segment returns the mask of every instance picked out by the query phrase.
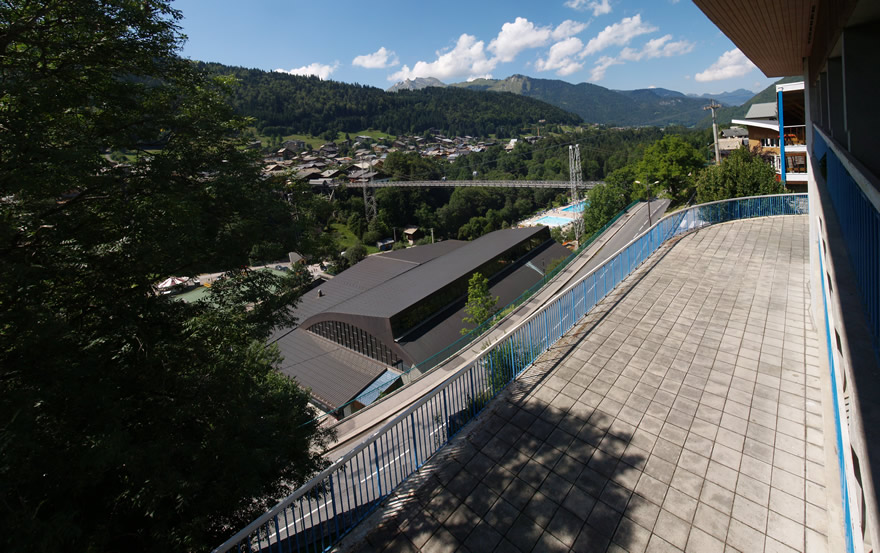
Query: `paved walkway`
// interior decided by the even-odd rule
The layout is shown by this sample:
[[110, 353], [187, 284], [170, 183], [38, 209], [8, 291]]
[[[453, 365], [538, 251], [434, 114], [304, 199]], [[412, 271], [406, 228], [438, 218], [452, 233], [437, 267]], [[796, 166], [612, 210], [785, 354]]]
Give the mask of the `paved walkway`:
[[828, 551], [825, 458], [817, 340], [808, 315], [808, 222], [805, 216], [760, 219], [713, 226], [667, 244], [486, 410], [477, 421], [407, 483], [365, 527], [347, 539], [340, 548], [353, 551], [591, 551], [684, 551], [693, 552]]

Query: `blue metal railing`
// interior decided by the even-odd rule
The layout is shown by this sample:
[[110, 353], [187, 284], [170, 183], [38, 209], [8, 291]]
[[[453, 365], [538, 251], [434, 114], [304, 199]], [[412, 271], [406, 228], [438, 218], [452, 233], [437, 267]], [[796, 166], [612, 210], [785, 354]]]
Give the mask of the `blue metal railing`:
[[215, 552], [238, 551], [325, 551], [375, 509], [385, 497], [410, 476], [484, 408], [490, 400], [545, 352], [666, 241], [679, 235], [713, 224], [746, 218], [809, 213], [806, 193], [734, 199], [700, 205], [666, 216], [619, 251], [606, 262], [569, 287], [543, 308], [511, 330], [473, 361], [453, 375], [362, 443], [218, 548]]
[[818, 163], [824, 174], [827, 189], [836, 213], [852, 266], [855, 274], [860, 295], [865, 311], [875, 351], [880, 347], [880, 259], [880, 212], [868, 198], [821, 133], [815, 132], [813, 136], [813, 157]]

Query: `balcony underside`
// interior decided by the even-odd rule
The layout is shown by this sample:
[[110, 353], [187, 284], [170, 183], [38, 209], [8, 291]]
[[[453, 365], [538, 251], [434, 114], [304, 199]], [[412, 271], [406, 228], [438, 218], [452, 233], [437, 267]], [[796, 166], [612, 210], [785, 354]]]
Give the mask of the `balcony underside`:
[[808, 217], [783, 216], [716, 225], [668, 242], [509, 388], [479, 419], [387, 500], [386, 505], [343, 543], [341, 550], [616, 551], [613, 544], [628, 551], [723, 551], [725, 544], [739, 551], [836, 550], [839, 532], [829, 513], [841, 512], [839, 503], [827, 510], [826, 484], [837, 487], [835, 466], [826, 467], [821, 374], [816, 334], [809, 319]]

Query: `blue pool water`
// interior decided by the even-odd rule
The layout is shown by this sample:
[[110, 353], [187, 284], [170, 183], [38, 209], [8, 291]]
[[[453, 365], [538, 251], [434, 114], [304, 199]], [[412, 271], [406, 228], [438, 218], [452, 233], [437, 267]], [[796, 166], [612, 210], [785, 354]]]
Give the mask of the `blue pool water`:
[[547, 215], [540, 218], [535, 221], [537, 224], [546, 225], [552, 227], [563, 226], [568, 224], [572, 222], [572, 219], [561, 217]]
[[585, 205], [588, 203], [584, 200], [576, 204], [571, 205], [564, 208], [560, 211], [569, 212], [576, 212], [578, 213], [583, 212]]

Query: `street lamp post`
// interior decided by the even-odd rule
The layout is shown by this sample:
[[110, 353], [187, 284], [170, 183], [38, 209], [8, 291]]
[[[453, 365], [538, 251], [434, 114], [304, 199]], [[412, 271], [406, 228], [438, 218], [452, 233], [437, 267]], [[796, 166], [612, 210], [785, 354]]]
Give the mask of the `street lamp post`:
[[[645, 193], [645, 200], [648, 204], [648, 210], [649, 228], [653, 227], [652, 223], [652, 219], [650, 203], [651, 203], [653, 196], [647, 184], [646, 186]], [[650, 186], [656, 186], [661, 181], [657, 180]], [[633, 184], [642, 184], [637, 179]]]
[[[651, 209], [650, 205], [651, 201], [653, 198], [653, 194], [651, 194], [651, 197], [648, 201], [648, 210], [649, 224], [649, 228], [653, 227], [651, 220], [652, 218], [651, 213]], [[654, 182], [652, 186], [656, 186], [660, 181], [658, 180]]]

